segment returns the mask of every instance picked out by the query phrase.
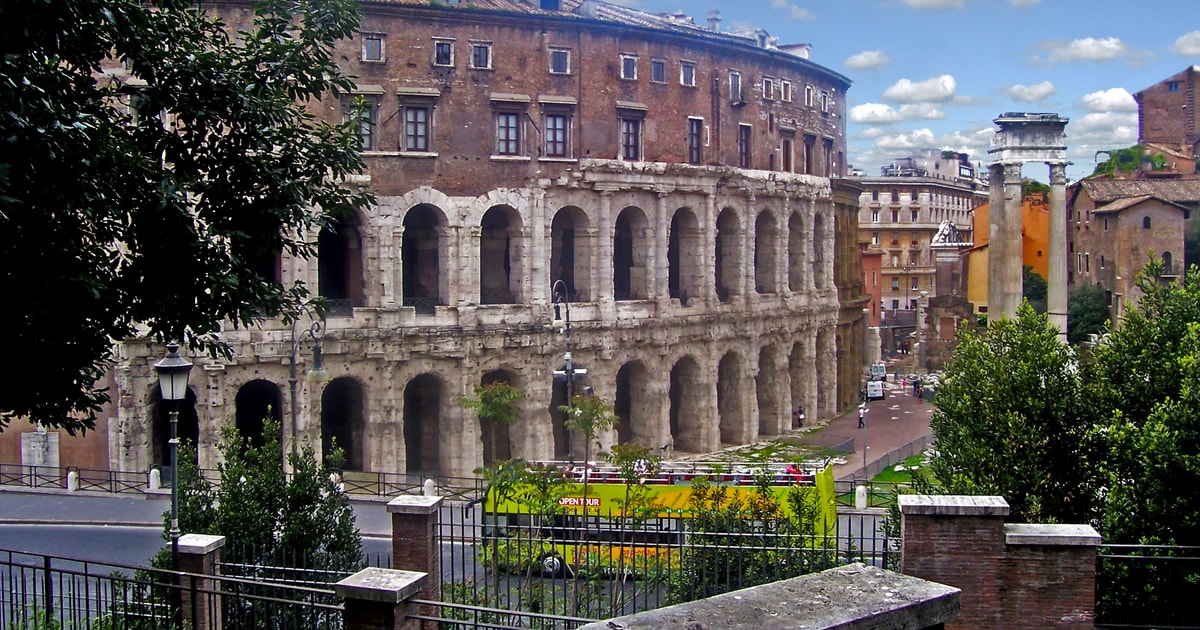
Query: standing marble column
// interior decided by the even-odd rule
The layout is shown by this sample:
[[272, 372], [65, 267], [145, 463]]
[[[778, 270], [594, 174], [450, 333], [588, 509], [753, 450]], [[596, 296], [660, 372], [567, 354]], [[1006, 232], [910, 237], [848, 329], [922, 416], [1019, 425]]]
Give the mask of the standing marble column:
[[1067, 281], [1066, 186], [1066, 163], [1050, 163], [1050, 190], [1049, 195], [1050, 217], [1048, 255], [1048, 299], [1047, 306], [1049, 323], [1058, 328], [1060, 341], [1066, 343], [1067, 317]]

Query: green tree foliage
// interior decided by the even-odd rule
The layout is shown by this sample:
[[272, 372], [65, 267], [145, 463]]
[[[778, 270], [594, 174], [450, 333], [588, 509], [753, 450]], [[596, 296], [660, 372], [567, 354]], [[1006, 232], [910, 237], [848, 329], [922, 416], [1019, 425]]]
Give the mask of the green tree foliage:
[[[212, 335], [228, 322], [236, 327], [254, 324], [267, 315], [295, 313], [307, 290], [301, 285], [281, 286], [261, 270], [280, 252], [307, 258], [316, 247], [302, 235], [340, 215], [373, 202], [372, 195], [341, 185], [346, 177], [363, 169], [355, 123], [331, 125], [316, 119], [309, 109], [325, 94], [347, 93], [353, 86], [331, 57], [333, 42], [357, 34], [359, 15], [355, 0], [261, 0], [249, 31], [235, 34], [192, 3], [173, 0], [7, 0], [0, 4], [0, 221], [0, 292], [20, 308], [4, 309], [0, 322], [16, 355], [55, 357], [38, 370], [6, 370], [0, 397], [0, 431], [17, 415], [73, 433], [90, 429], [108, 394], [97, 385], [111, 362], [112, 342], [146, 332], [157, 340], [184, 339], [190, 347], [228, 354], [230, 350]], [[102, 65], [127, 69], [129, 73], [101, 73]]]
[[1071, 287], [1068, 296], [1067, 333], [1068, 342], [1074, 345], [1088, 340], [1089, 335], [1102, 333], [1109, 318], [1109, 312], [1105, 290], [1102, 285], [1098, 284], [1081, 284]]
[[1049, 185], [1029, 178], [1022, 178], [1022, 190], [1023, 196], [1029, 196], [1032, 194], [1048, 193], [1050, 189]]
[[[280, 424], [268, 418], [263, 426], [264, 444], [256, 448], [232, 426], [224, 427], [219, 448], [223, 460], [218, 466], [219, 479], [215, 484], [204, 478], [195, 464], [194, 446], [181, 447], [179, 482], [179, 519], [181, 532], [224, 536], [230, 553], [253, 552], [242, 560], [278, 566], [284, 559], [295, 564], [304, 558], [308, 566], [302, 568], [347, 572], [359, 568], [362, 561], [362, 547], [349, 497], [338, 488], [336, 472], [319, 464], [313, 445], [306, 443], [286, 455], [293, 472], [289, 475], [283, 470], [284, 452], [279, 438]], [[336, 449], [328, 460], [335, 466], [342, 455]], [[164, 538], [169, 526], [169, 513], [164, 516]]]
[[1025, 265], [1023, 268], [1023, 295], [1024, 299], [1029, 301], [1037, 313], [1042, 313], [1046, 312], [1046, 305], [1048, 286], [1046, 280], [1039, 274], [1035, 272], [1031, 266]]
[[1189, 267], [1182, 284], [1163, 280], [1161, 262], [1152, 257], [1137, 280], [1143, 295], [1136, 306], [1125, 313], [1120, 323], [1093, 352], [1094, 360], [1085, 366], [1088, 398], [1097, 406], [1098, 432], [1105, 436], [1110, 449], [1106, 469], [1108, 486], [1105, 535], [1112, 542], [1200, 545], [1200, 500], [1196, 500], [1200, 471], [1200, 268]]
[[496, 381], [476, 388], [474, 397], [461, 397], [460, 402], [465, 408], [475, 411], [482, 422], [490, 423], [488, 434], [488, 450], [485, 454], [485, 464], [494, 464], [496, 460], [496, 435], [499, 423], [509, 427], [520, 419], [520, 412], [516, 404], [525, 397], [523, 393], [504, 381]]
[[1071, 350], [1058, 341], [1058, 331], [1026, 302], [1015, 317], [990, 321], [986, 333], [976, 333], [964, 328], [959, 331], [959, 346], [937, 392], [930, 424], [937, 444], [937, 454], [931, 461], [930, 475], [943, 492], [954, 494], [994, 494], [1006, 497], [1014, 517], [1026, 521], [1088, 522], [1093, 517], [1095, 480], [1091, 470], [1093, 459], [1086, 438], [1090, 423], [1080, 403], [1080, 385]]

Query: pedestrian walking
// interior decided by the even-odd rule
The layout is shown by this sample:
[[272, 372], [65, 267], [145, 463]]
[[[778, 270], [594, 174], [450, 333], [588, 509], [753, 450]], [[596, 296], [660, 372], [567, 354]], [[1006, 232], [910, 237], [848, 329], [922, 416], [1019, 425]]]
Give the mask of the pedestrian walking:
[[858, 428], [865, 428], [865, 417], [867, 409], [865, 403], [859, 406], [858, 419]]

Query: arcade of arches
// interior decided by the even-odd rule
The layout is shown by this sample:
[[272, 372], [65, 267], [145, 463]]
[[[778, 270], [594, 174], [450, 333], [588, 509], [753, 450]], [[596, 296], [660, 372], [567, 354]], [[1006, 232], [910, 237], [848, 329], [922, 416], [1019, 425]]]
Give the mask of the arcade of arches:
[[[832, 415], [855, 400], [863, 333], [858, 296], [855, 236], [854, 208], [840, 203], [828, 180], [811, 176], [701, 169], [641, 176], [581, 167], [580, 180], [545, 182], [536, 188], [494, 190], [478, 197], [453, 197], [427, 187], [380, 199], [381, 204], [329, 231], [315, 261], [280, 260], [283, 281], [302, 280], [350, 303], [345, 311], [332, 311], [322, 346], [328, 382], [297, 381], [296, 434], [327, 452], [336, 445], [345, 451], [347, 469], [427, 475], [464, 475], [499, 458], [560, 459], [583, 455], [582, 437], [565, 431], [557, 406], [566, 402], [566, 385], [552, 376], [563, 364], [567, 336], [547, 328], [552, 312], [551, 280], [562, 280], [568, 292], [572, 362], [588, 371], [578, 382], [612, 404], [620, 421], [601, 444], [635, 442], [668, 454], [707, 452], [796, 429], [798, 409], [811, 418]], [[277, 321], [256, 329], [227, 332], [236, 354], [231, 362], [195, 357], [189, 411], [203, 466], [212, 466], [221, 423], [233, 422], [252, 439], [269, 414], [280, 420], [286, 443], [293, 435], [288, 390], [289, 330]], [[143, 470], [162, 461], [157, 418], [152, 431], [131, 430], [139, 413], [162, 406], [151, 397], [119, 410], [129, 421], [113, 424], [123, 450], [113, 458], [123, 470]], [[483, 383], [505, 381], [524, 392], [519, 422], [494, 427], [469, 413], [459, 401]], [[117, 379], [120, 388], [150, 387], [155, 349], [143, 344]], [[308, 369], [308, 344], [297, 352], [301, 370]]]

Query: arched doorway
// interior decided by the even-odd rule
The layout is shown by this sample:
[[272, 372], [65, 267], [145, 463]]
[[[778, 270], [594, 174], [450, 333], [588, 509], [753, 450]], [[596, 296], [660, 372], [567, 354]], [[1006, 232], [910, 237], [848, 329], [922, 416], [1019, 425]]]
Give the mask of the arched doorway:
[[772, 347], [765, 347], [760, 350], [758, 362], [758, 372], [756, 378], [756, 392], [758, 411], [758, 436], [778, 434], [780, 428], [789, 426], [786, 418], [779, 417], [787, 412], [782, 409], [780, 398], [781, 379], [780, 366], [776, 365]]
[[322, 455], [323, 461], [327, 461], [335, 446], [343, 451], [344, 457], [343, 470], [366, 470], [365, 453], [365, 399], [362, 386], [357, 380], [347, 377], [333, 379], [325, 388], [322, 394], [321, 421]]
[[777, 264], [776, 252], [779, 238], [777, 223], [773, 214], [767, 210], [759, 214], [756, 221], [755, 234], [755, 251], [754, 255], [755, 289], [758, 294], [777, 293]]
[[561, 279], [567, 287], [567, 299], [572, 302], [587, 301], [591, 300], [590, 283], [591, 251], [591, 240], [588, 234], [589, 223], [586, 214], [578, 207], [564, 207], [555, 214], [551, 227], [551, 255], [550, 280], [552, 284]]
[[[486, 420], [480, 416], [480, 434], [482, 443], [483, 463], [484, 467], [491, 467], [497, 462], [507, 461], [513, 459], [511, 441], [510, 426], [503, 422], [492, 420]], [[505, 383], [517, 389], [516, 376], [507, 370], [493, 370], [483, 375], [480, 382], [481, 386], [485, 386], [495, 383]]]
[[441, 434], [440, 429], [442, 390], [441, 379], [431, 374], [422, 374], [409, 381], [404, 391], [404, 436], [406, 448], [406, 468], [409, 475], [438, 475], [441, 471]]
[[830, 258], [829, 248], [831, 244], [826, 242], [824, 235], [826, 231], [826, 219], [819, 213], [814, 216], [813, 235], [813, 259], [811, 267], [814, 275], [814, 284], [817, 289], [827, 288], [830, 283], [830, 278], [828, 277], [827, 262]]
[[271, 381], [259, 379], [244, 384], [238, 391], [235, 398], [235, 425], [240, 436], [254, 448], [260, 448], [265, 444], [264, 421], [270, 419], [280, 424], [280, 429], [282, 433], [282, 395], [279, 387]]
[[364, 306], [362, 250], [359, 218], [353, 213], [348, 213], [330, 222], [318, 235], [318, 292], [326, 300], [329, 315], [351, 315], [353, 306]]
[[741, 445], [748, 441], [750, 419], [747, 416], [747, 409], [744, 403], [744, 378], [745, 372], [741, 358], [732, 351], [724, 355], [718, 365], [717, 384], [717, 404], [721, 444]]
[[480, 244], [480, 304], [511, 304], [522, 302], [519, 294], [522, 257], [520, 215], [510, 206], [494, 206], [485, 213], [481, 221]]
[[788, 287], [790, 291], [797, 293], [805, 291], [807, 287], [805, 281], [806, 257], [803, 220], [798, 213], [792, 213], [788, 220], [788, 246], [787, 250], [788, 262]]
[[635, 443], [654, 449], [663, 445], [653, 443], [657, 437], [653, 423], [656, 417], [651, 395], [648, 390], [652, 377], [649, 371], [641, 361], [632, 361], [623, 365], [617, 372], [614, 411], [619, 420], [617, 426], [618, 444]]
[[173, 472], [170, 467], [170, 412], [174, 410], [178, 411], [176, 430], [180, 445], [189, 444], [194, 448], [198, 448], [199, 438], [198, 416], [196, 408], [196, 395], [189, 386], [184, 401], [165, 401], [161, 399], [161, 392], [157, 383], [154, 383], [151, 395], [153, 410], [153, 418], [151, 446], [152, 450], [151, 457], [152, 464], [160, 470], [160, 479], [165, 483], [173, 480]]
[[402, 242], [403, 276], [403, 306], [415, 308], [417, 314], [430, 315], [435, 313], [435, 307], [442, 304], [440, 262], [442, 246], [440, 239], [440, 228], [443, 223], [441, 213], [432, 206], [422, 204], [414, 207], [406, 213], [403, 223], [404, 228]]
[[636, 207], [627, 207], [619, 215], [615, 225], [613, 247], [613, 273], [614, 299], [619, 300], [645, 299], [648, 295], [647, 284], [647, 258], [650, 247], [645, 238], [647, 220], [642, 210]]
[[715, 250], [716, 254], [714, 272], [715, 285], [718, 299], [722, 302], [728, 302], [731, 295], [735, 295], [738, 290], [738, 277], [741, 272], [739, 243], [741, 239], [741, 233], [736, 214], [733, 210], [726, 208], [719, 216], [717, 222], [717, 232], [715, 238]]
[[690, 356], [685, 356], [675, 363], [671, 371], [669, 396], [670, 404], [669, 418], [672, 446], [676, 450], [692, 453], [698, 453], [707, 450], [704, 441], [701, 410], [706, 397], [701, 395], [704, 387], [698, 362]]
[[695, 214], [685, 207], [674, 212], [671, 222], [668, 246], [668, 286], [670, 297], [680, 300], [682, 306], [687, 306], [690, 298], [702, 295], [702, 267], [700, 263], [702, 253], [700, 232]]

